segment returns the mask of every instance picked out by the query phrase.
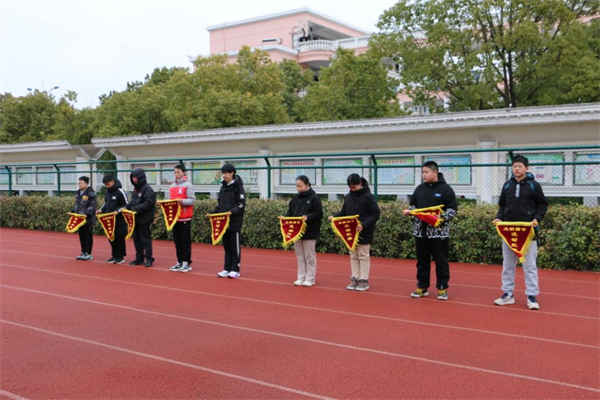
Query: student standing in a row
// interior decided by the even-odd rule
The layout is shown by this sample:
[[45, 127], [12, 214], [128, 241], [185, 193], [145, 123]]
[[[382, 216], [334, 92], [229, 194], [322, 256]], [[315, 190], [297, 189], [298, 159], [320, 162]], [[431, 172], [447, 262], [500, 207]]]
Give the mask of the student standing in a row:
[[156, 195], [153, 189], [148, 185], [145, 173], [142, 169], [136, 169], [131, 172], [130, 179], [134, 187], [131, 200], [125, 208], [135, 212], [135, 228], [132, 235], [136, 252], [136, 258], [129, 265], [143, 265], [146, 267], [152, 267], [154, 261], [152, 247], [152, 241], [150, 227], [154, 220], [155, 213]]
[[89, 186], [89, 178], [86, 176], [81, 176], [78, 181], [78, 185], [79, 189], [76, 193], [76, 199], [75, 204], [71, 211], [78, 214], [86, 215], [86, 223], [78, 229], [81, 249], [81, 255], [76, 257], [77, 260], [92, 260], [93, 234], [95, 219], [95, 213], [97, 205], [97, 197], [95, 192], [92, 187]]
[[120, 181], [109, 174], [104, 176], [103, 181], [106, 188], [105, 199], [105, 203], [100, 209], [96, 211], [96, 214], [109, 213], [116, 213], [115, 226], [115, 237], [113, 241], [109, 241], [111, 248], [111, 258], [107, 259], [107, 263], [122, 264], [125, 262], [124, 258], [126, 255], [126, 246], [125, 239], [127, 235], [128, 228], [124, 218], [119, 209], [126, 207], [128, 200], [126, 192], [122, 189], [122, 185]]

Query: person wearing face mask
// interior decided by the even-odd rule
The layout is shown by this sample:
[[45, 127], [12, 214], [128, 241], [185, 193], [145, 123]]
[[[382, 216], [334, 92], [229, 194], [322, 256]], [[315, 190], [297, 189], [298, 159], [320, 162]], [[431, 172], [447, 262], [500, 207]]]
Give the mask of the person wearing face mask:
[[433, 161], [428, 161], [423, 164], [422, 171], [423, 182], [415, 190], [410, 199], [410, 207], [403, 211], [404, 215], [411, 216], [411, 210], [438, 206], [443, 205], [441, 217], [444, 221], [436, 228], [417, 218], [413, 217], [414, 227], [413, 233], [416, 242], [417, 264], [417, 289], [410, 295], [414, 298], [420, 298], [429, 296], [431, 261], [433, 257], [436, 267], [436, 286], [438, 290], [437, 299], [442, 300], [448, 300], [448, 282], [450, 278], [448, 259], [449, 222], [455, 217], [458, 208], [454, 191], [446, 182], [442, 173], [438, 171], [438, 164]]
[[342, 210], [338, 213], [328, 218], [330, 220], [336, 217], [359, 215], [358, 219], [360, 223], [357, 227], [359, 234], [359, 240], [355, 250], [350, 250], [351, 267], [352, 271], [351, 282], [346, 288], [348, 290], [365, 291], [370, 288], [368, 280], [370, 271], [370, 246], [373, 241], [376, 223], [379, 219], [380, 215], [380, 209], [373, 194], [371, 192], [367, 180], [357, 174], [352, 174], [347, 178], [347, 182], [350, 192], [345, 196]]
[[298, 193], [290, 200], [288, 210], [284, 217], [302, 217], [306, 222], [306, 229], [304, 234], [301, 239], [294, 242], [294, 246], [298, 264], [298, 275], [294, 285], [309, 287], [315, 285], [315, 280], [317, 267], [316, 250], [316, 242], [320, 232], [321, 222], [323, 215], [322, 203], [320, 198], [312, 188], [308, 177], [302, 175], [297, 177], [296, 182], [296, 186]]

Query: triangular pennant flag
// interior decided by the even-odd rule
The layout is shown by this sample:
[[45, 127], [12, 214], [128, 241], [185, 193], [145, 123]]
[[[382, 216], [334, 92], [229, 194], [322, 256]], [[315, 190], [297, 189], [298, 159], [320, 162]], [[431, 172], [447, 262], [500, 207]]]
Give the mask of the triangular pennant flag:
[[86, 223], [87, 217], [87, 216], [83, 214], [69, 213], [70, 217], [66, 227], [66, 231], [69, 233], [73, 233], [77, 231], [80, 227]]
[[503, 240], [519, 258], [520, 263], [524, 261], [530, 245], [535, 236], [534, 228], [532, 222], [500, 222], [496, 224], [496, 230]]
[[162, 209], [167, 230], [168, 231], [172, 230], [179, 217], [181, 213], [181, 207], [179, 204], [178, 200], [159, 200], [158, 202]]
[[208, 216], [210, 220], [211, 224], [211, 234], [212, 244], [215, 245], [221, 241], [224, 234], [229, 226], [230, 219], [230, 215], [229, 211], [224, 213], [210, 214]]
[[127, 224], [128, 228], [128, 232], [126, 238], [127, 239], [131, 238], [135, 228], [135, 216], [136, 212], [130, 210], [124, 209], [122, 209], [121, 212]]
[[280, 227], [283, 238], [283, 246], [287, 247], [296, 241], [301, 239], [305, 232], [307, 224], [303, 217], [284, 217], [280, 219]]
[[358, 219], [358, 215], [353, 216], [339, 217], [333, 217], [331, 224], [333, 230], [343, 241], [349, 250], [355, 250], [358, 243], [359, 237], [359, 233], [356, 229], [360, 223]]
[[443, 224], [444, 219], [440, 217], [444, 205], [439, 205], [439, 206], [417, 209], [410, 210], [410, 214], [421, 220], [434, 227], [438, 227], [442, 222]]
[[109, 213], [99, 214], [97, 217], [108, 239], [112, 242], [115, 238], [116, 218], [116, 213], [112, 212], [113, 213]]

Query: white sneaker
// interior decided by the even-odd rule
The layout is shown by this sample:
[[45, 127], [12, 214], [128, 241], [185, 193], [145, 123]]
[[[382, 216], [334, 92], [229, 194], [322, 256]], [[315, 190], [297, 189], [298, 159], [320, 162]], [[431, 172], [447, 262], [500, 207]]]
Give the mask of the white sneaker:
[[181, 266], [181, 265], [178, 261], [174, 266], [170, 267], [169, 270], [175, 272], [179, 271], [179, 270]]
[[304, 282], [305, 281], [300, 280], [296, 280], [293, 284], [295, 285], [293, 286], [302, 286]]
[[532, 296], [528, 296], [527, 299], [527, 305], [530, 310], [539, 310], [539, 304], [537, 301], [536, 297]]
[[311, 287], [311, 286], [315, 285], [315, 282], [305, 281], [303, 284], [303, 286], [307, 287]]
[[224, 270], [216, 274], [220, 277], [224, 278], [228, 276], [230, 272], [231, 271]]
[[515, 302], [513, 294], [505, 293], [504, 293], [501, 297], [495, 300], [494, 303], [496, 305], [501, 305], [499, 306], [505, 305], [514, 304]]
[[227, 276], [228, 276], [228, 278], [236, 279], [240, 277], [242, 275], [238, 272], [235, 272], [234, 271], [230, 272]]
[[181, 266], [178, 270], [178, 272], [182, 272], [186, 273], [192, 271], [192, 267], [187, 262], [183, 262]]

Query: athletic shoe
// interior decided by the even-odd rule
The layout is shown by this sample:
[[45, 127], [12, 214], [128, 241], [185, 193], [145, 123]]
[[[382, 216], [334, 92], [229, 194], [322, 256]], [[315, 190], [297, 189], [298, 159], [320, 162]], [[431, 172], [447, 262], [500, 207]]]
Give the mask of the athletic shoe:
[[129, 265], [134, 266], [141, 265], [143, 264], [143, 260], [134, 260], [130, 262]]
[[429, 293], [427, 289], [419, 288], [417, 288], [412, 294], [411, 292], [411, 297], [416, 298], [420, 298], [429, 296]]
[[227, 276], [227, 277], [232, 279], [236, 279], [242, 276], [241, 275], [239, 272], [231, 271], [233, 272], [230, 272]]
[[115, 259], [114, 264], [124, 264], [125, 262], [125, 260], [123, 259]]
[[86, 253], [83, 259], [84, 261], [93, 260], [93, 256], [90, 254], [88, 254]]
[[218, 277], [224, 278], [228, 276], [231, 271], [225, 270], [222, 271], [218, 273], [217, 272]]
[[310, 287], [316, 284], [315, 282], [305, 281], [302, 285], [306, 287]]
[[437, 300], [448, 300], [448, 294], [447, 289], [441, 289], [443, 290], [438, 290]]
[[77, 259], [75, 260], [84, 260], [85, 258], [85, 253], [83, 253], [75, 258]]
[[537, 301], [536, 297], [532, 296], [528, 296], [527, 299], [527, 305], [530, 310], [539, 310], [539, 304]]
[[515, 302], [513, 294], [505, 293], [502, 296], [494, 301], [494, 304], [500, 306], [505, 305], [514, 304]]
[[301, 280], [297, 280], [293, 283], [294, 285], [295, 286], [302, 286], [304, 282]]
[[169, 268], [170, 271], [175, 272], [179, 271], [179, 270], [181, 266], [181, 265], [178, 261], [175, 265]]
[[183, 262], [179, 269], [178, 268], [178, 272], [184, 272], [184, 273], [192, 271], [192, 267], [186, 262]]
[[153, 261], [147, 261], [143, 263], [144, 267], [152, 267], [153, 265]]
[[112, 264], [116, 262], [114, 261], [116, 261], [114, 257], [112, 257], [105, 262], [110, 263]]
[[359, 281], [358, 279], [358, 284], [356, 288], [356, 291], [365, 291], [369, 289], [370, 287], [367, 279], [360, 279]]
[[345, 288], [348, 290], [356, 290], [358, 285], [358, 279], [354, 277], [351, 277], [351, 281], [349, 285]]

